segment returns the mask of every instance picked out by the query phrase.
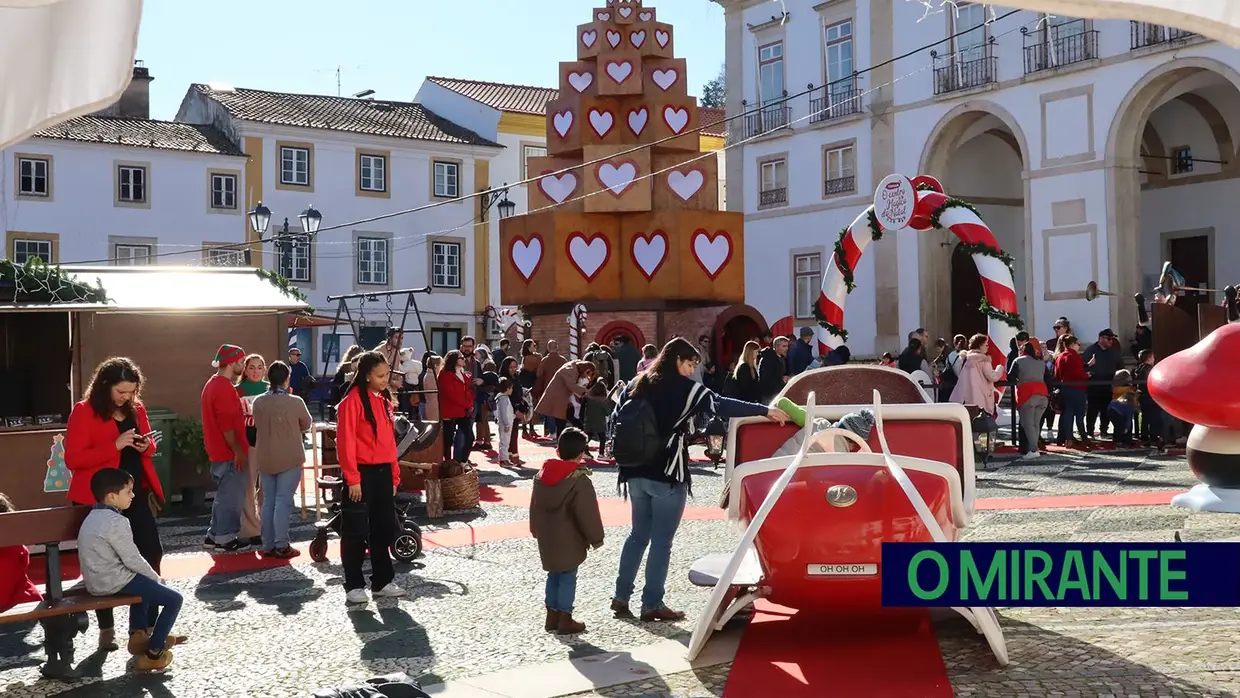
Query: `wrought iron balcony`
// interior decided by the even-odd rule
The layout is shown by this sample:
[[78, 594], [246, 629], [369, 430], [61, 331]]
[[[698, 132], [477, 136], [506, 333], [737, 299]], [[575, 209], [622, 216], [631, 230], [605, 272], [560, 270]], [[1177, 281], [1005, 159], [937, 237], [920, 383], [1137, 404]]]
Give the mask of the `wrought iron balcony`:
[[[739, 142], [760, 136], [782, 128], [788, 128], [791, 123], [791, 109], [787, 104], [786, 92], [784, 98], [764, 105], [752, 113], [747, 113], [740, 119], [740, 123], [732, 128], [732, 137], [734, 142]], [[742, 107], [747, 112], [755, 108], [746, 101], [742, 101]]]
[[783, 205], [787, 203], [787, 187], [768, 189], [760, 191], [760, 197], [759, 206], [765, 206]]
[[1082, 24], [1072, 23], [1029, 32], [1024, 28], [1020, 29], [1024, 37], [1024, 71], [1026, 75], [1098, 58], [1098, 40], [1099, 32], [1095, 30], [1085, 31]]
[[810, 90], [810, 123], [820, 123], [859, 113], [861, 109], [861, 95], [858, 85], [857, 75], [854, 71], [852, 76], [829, 83], [818, 88], [809, 85]]
[[855, 189], [855, 176], [850, 175], [831, 179], [824, 180], [824, 196], [829, 196], [853, 192]]
[[1196, 36], [1196, 33], [1164, 25], [1130, 20], [1130, 46], [1132, 50], [1158, 45], [1185, 41]]
[[941, 65], [934, 68], [934, 94], [938, 95], [980, 87], [997, 82], [997, 58], [994, 54], [995, 40], [992, 36], [989, 41], [982, 45], [940, 58], [935, 50], [931, 52], [932, 59]]

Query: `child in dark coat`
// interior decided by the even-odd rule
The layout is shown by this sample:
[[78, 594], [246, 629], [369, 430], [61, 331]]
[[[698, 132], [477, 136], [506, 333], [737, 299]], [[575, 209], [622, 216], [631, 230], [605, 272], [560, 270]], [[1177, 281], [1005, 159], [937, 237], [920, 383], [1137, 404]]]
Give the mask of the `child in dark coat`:
[[596, 378], [587, 395], [583, 411], [585, 430], [590, 439], [598, 441], [600, 449], [603, 445], [606, 437], [607, 421], [615, 406], [608, 394], [607, 387], [603, 380]]
[[589, 439], [583, 431], [569, 427], [561, 432], [558, 444], [558, 459], [547, 459], [535, 479], [530, 507], [530, 530], [538, 545], [542, 565], [547, 574], [545, 631], [561, 634], [574, 634], [585, 631], [585, 624], [572, 619], [578, 568], [585, 559], [589, 548], [599, 549], [603, 544], [604, 532], [596, 494], [589, 477], [590, 471], [582, 465]]

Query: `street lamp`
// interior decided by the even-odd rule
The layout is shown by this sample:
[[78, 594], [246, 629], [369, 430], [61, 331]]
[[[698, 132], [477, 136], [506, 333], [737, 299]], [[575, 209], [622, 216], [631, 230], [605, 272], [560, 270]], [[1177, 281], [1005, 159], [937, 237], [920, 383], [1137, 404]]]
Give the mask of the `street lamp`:
[[482, 221], [486, 221], [489, 209], [494, 206], [498, 209], [501, 219], [505, 219], [512, 215], [516, 208], [516, 204], [508, 199], [508, 184], [505, 182], [502, 189], [491, 191], [483, 194], [480, 198], [480, 217]]
[[[272, 240], [280, 248], [281, 258], [280, 267], [281, 275], [287, 278], [291, 278], [293, 269], [293, 237], [289, 229], [289, 220], [285, 216], [280, 233]], [[249, 215], [250, 222], [252, 227], [260, 239], [265, 235], [270, 224], [271, 210], [259, 202]], [[309, 206], [298, 215], [302, 228], [303, 234], [308, 235], [316, 234], [322, 222], [322, 216], [313, 206]]]

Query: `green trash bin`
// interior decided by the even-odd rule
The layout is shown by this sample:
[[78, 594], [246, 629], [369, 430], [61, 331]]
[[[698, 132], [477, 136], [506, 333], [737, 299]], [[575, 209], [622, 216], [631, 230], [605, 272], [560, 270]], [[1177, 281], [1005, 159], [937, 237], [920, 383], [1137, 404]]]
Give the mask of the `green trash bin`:
[[172, 482], [171, 475], [172, 451], [172, 430], [174, 422], [178, 418], [177, 414], [169, 410], [161, 408], [148, 408], [147, 415], [152, 430], [162, 432], [161, 440], [152, 459], [156, 474], [165, 492], [165, 497], [170, 499]]

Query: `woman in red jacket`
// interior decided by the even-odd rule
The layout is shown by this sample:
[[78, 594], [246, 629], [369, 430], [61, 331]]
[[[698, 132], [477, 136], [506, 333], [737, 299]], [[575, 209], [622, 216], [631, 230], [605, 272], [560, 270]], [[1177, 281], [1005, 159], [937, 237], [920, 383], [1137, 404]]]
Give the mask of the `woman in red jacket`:
[[[1074, 448], [1089, 445], [1089, 434], [1085, 426], [1085, 418], [1087, 403], [1087, 387], [1085, 383], [1089, 378], [1080, 354], [1080, 342], [1074, 335], [1067, 334], [1059, 338], [1057, 345], [1061, 350], [1056, 358], [1054, 368], [1054, 379], [1058, 382], [1072, 384], [1060, 386], [1061, 411], [1056, 443]], [[1082, 437], [1079, 443], [1071, 438], [1073, 423]]]
[[[149, 501], [152, 495], [163, 503], [164, 494], [152, 461], [156, 447], [145, 408], [139, 398], [143, 379], [138, 366], [128, 358], [114, 357], [105, 360], [96, 368], [82, 400], [74, 405], [68, 421], [64, 442], [66, 467], [72, 472], [68, 498], [74, 504], [92, 506], [96, 503], [90, 488], [92, 476], [102, 468], [121, 468], [134, 478], [135, 503], [123, 512], [129, 521], [138, 551], [156, 572], [160, 571], [163, 550], [155, 517]], [[100, 649], [115, 650], [113, 609], [103, 609], [96, 612], [100, 628]], [[153, 627], [159, 609], [151, 607], [148, 628]]]
[[471, 374], [465, 370], [465, 362], [460, 351], [452, 350], [447, 353], [443, 361], [443, 366], [437, 377], [440, 403], [445, 460], [454, 460], [461, 463], [468, 462], [471, 444], [469, 438], [457, 439], [458, 430], [469, 430], [474, 404], [473, 383]]
[[393, 582], [395, 573], [389, 548], [394, 539], [396, 518], [394, 498], [401, 479], [393, 420], [393, 403], [388, 390], [390, 369], [383, 355], [374, 350], [359, 355], [356, 373], [337, 409], [336, 454], [349, 492], [342, 508], [341, 554], [347, 602], [364, 604], [368, 601], [363, 570], [366, 549], [370, 549], [372, 594], [377, 597], [399, 597], [406, 593]]

